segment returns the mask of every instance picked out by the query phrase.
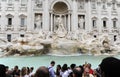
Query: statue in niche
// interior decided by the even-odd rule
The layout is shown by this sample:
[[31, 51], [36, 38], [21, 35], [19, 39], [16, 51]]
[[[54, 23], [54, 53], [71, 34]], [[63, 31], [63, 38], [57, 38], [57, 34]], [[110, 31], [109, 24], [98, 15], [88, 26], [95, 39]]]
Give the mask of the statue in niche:
[[37, 7], [40, 7], [38, 8], [42, 7], [42, 0], [36, 0], [35, 2]]
[[66, 30], [63, 24], [63, 21], [61, 16], [59, 16], [56, 20], [56, 24], [57, 28], [56, 33], [61, 37], [62, 37], [66, 34]]
[[96, 9], [96, 3], [94, 2], [92, 2], [92, 9]]
[[104, 9], [106, 9], [106, 5], [104, 1], [102, 7], [102, 9], [106, 10]]
[[84, 9], [84, 2], [82, 0], [79, 4], [79, 9]]
[[83, 16], [81, 16], [78, 23], [78, 28], [80, 29], [84, 29], [84, 25], [85, 21]]
[[115, 7], [116, 0], [112, 0], [112, 9], [115, 10], [116, 10]]
[[35, 29], [37, 30], [41, 30], [42, 28], [42, 20], [41, 15], [37, 15], [35, 19]]

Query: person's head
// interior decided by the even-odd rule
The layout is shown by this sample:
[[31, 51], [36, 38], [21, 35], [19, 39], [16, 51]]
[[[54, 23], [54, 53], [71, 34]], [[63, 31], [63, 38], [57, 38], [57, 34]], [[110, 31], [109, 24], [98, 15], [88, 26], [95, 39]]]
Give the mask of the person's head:
[[90, 70], [91, 68], [91, 64], [89, 63], [88, 62], [87, 66]]
[[61, 65], [57, 65], [57, 68], [55, 69], [60, 70], [61, 69]]
[[75, 68], [76, 64], [71, 64], [70, 67], [72, 70]]
[[8, 65], [7, 67], [6, 65], [6, 71], [10, 70], [9, 69]]
[[30, 72], [33, 72], [34, 68], [35, 67], [30, 67]]
[[6, 77], [6, 67], [2, 64], [0, 64], [0, 77]]
[[18, 70], [18, 66], [16, 65], [14, 68], [14, 70]]
[[67, 64], [63, 64], [62, 69], [63, 72], [67, 70], [68, 70], [68, 68]]
[[82, 71], [80, 67], [75, 67], [73, 70], [73, 77], [82, 77], [83, 72]]
[[21, 72], [21, 76], [23, 76], [27, 74], [27, 68], [26, 67], [22, 67]]
[[51, 61], [50, 65], [51, 63], [51, 66], [53, 66], [55, 65], [55, 61]]
[[48, 68], [44, 66], [40, 66], [42, 67], [38, 68], [35, 74], [35, 77], [50, 77]]
[[101, 70], [102, 77], [115, 77], [120, 76], [120, 60], [116, 58], [112, 57], [106, 57], [108, 58], [104, 58], [99, 66], [100, 66], [100, 70]]

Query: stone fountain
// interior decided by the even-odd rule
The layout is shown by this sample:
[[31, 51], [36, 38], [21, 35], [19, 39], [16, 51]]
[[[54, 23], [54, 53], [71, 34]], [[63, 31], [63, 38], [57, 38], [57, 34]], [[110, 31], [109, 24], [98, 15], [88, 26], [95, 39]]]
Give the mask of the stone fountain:
[[[59, 18], [59, 22], [58, 29], [54, 32], [49, 32], [51, 31], [45, 32], [41, 29], [38, 34], [35, 34], [31, 33], [30, 35], [26, 35], [25, 37], [14, 38], [11, 43], [6, 41], [2, 38], [0, 38], [0, 44], [1, 42], [0, 49], [1, 53], [2, 51], [2, 55], [0, 55], [1, 56], [17, 55], [35, 55], [46, 54], [65, 55], [82, 54], [90, 54], [94, 55], [109, 54], [117, 54], [119, 49], [120, 49], [120, 41], [117, 41], [113, 44], [111, 41], [110, 37], [106, 34], [102, 34], [100, 35], [96, 38], [93, 37], [93, 35], [89, 34], [83, 30], [77, 30], [73, 32], [69, 32], [66, 30], [65, 29]], [[7, 46], [6, 44], [7, 42]]]
[[[116, 54], [120, 48], [120, 42], [118, 41], [113, 44], [112, 45], [110, 39], [108, 35], [103, 34], [100, 36], [96, 38], [92, 37], [90, 34], [86, 34], [86, 32], [84, 32], [80, 33], [76, 31], [76, 32], [58, 32], [59, 33], [52, 32], [48, 32], [46, 33], [41, 30], [37, 35], [32, 34], [28, 36], [16, 38], [11, 41], [13, 42], [8, 42], [2, 39], [0, 39], [1, 44], [0, 47], [1, 52], [2, 52], [5, 54], [1, 56], [15, 55], [15, 54], [22, 55], [30, 55], [47, 54], [64, 55], [81, 54], [87, 54], [100, 55], [105, 53], [109, 53]], [[62, 34], [57, 34], [60, 33]], [[6, 44], [7, 42], [7, 46]]]

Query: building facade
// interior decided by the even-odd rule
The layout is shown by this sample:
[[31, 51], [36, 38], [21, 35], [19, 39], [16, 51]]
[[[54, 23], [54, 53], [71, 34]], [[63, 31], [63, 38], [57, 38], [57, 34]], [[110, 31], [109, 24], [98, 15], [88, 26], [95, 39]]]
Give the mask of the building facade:
[[[54, 32], [56, 31], [58, 27], [57, 25], [59, 22], [62, 23], [64, 27], [67, 32], [75, 32], [76, 30], [80, 31], [84, 31], [83, 30], [88, 33], [93, 35], [93, 37], [96, 37], [102, 34], [106, 33], [110, 36], [113, 41], [116, 41], [118, 37], [119, 39], [120, 37], [120, 1], [114, 0], [0, 0], [0, 38], [10, 42], [13, 39], [17, 37], [25, 37], [26, 35], [33, 34], [38, 34], [40, 30], [41, 30], [47, 33], [48, 32]], [[59, 18], [60, 18], [63, 20], [60, 22]]]

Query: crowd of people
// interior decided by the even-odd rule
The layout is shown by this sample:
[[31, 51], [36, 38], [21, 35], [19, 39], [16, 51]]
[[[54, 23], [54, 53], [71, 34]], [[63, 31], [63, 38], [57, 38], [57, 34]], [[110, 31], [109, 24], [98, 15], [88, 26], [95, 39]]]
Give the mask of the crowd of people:
[[93, 69], [92, 70], [91, 65], [90, 63], [86, 63], [82, 65], [77, 66], [75, 63], [74, 65], [74, 63], [69, 66], [67, 64], [63, 64], [62, 66], [58, 64], [57, 66], [56, 64], [56, 68], [54, 68], [55, 64], [55, 61], [51, 61], [49, 66], [40, 66], [37, 70], [33, 71], [34, 69], [34, 67], [22, 67], [20, 70], [18, 66], [16, 66], [11, 70], [9, 70], [9, 67], [2, 64], [0, 64], [0, 77], [119, 77], [120, 75], [120, 60], [114, 57], [107, 57], [103, 59], [101, 63], [100, 63], [96, 69]]

